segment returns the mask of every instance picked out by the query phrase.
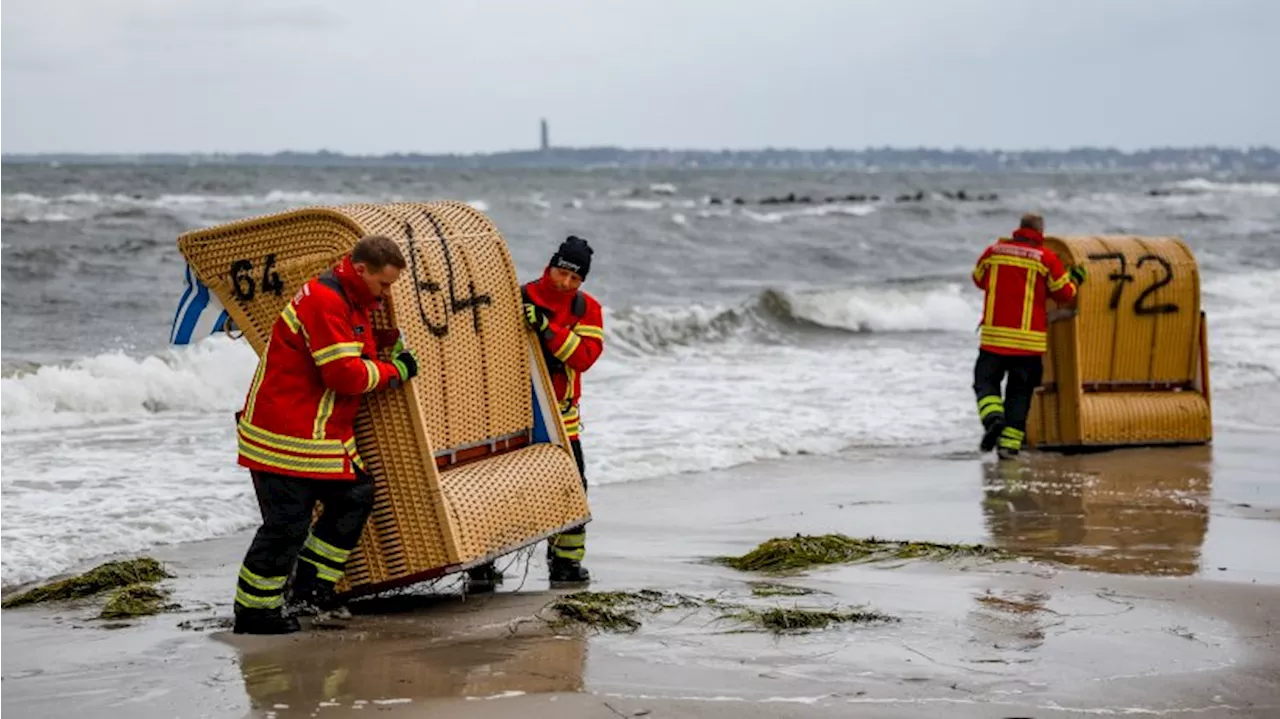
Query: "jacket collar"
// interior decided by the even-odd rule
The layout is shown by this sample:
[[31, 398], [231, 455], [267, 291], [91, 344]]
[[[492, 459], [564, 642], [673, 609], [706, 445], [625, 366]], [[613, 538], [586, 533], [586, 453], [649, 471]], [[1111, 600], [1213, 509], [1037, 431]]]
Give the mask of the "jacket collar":
[[1038, 246], [1043, 244], [1044, 240], [1043, 234], [1036, 230], [1027, 228], [1019, 228], [1013, 232], [1013, 241], [1018, 242], [1022, 242]]
[[364, 281], [354, 269], [350, 255], [346, 255], [333, 271], [342, 285], [345, 293], [352, 303], [363, 309], [373, 309], [381, 306], [381, 300], [373, 295]]

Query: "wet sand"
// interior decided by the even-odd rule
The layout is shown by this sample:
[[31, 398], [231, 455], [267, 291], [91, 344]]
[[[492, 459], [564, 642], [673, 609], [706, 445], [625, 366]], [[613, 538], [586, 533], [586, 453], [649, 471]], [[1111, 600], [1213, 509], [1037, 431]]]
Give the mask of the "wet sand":
[[[648, 616], [635, 634], [602, 634], [553, 629], [539, 618], [558, 593], [548, 590], [540, 546], [528, 568], [516, 563], [498, 595], [462, 597], [447, 579], [432, 595], [414, 594], [355, 604], [358, 615], [345, 630], [316, 629], [289, 637], [242, 637], [227, 632], [232, 585], [247, 535], [155, 551], [179, 578], [168, 582], [183, 610], [118, 627], [94, 618], [96, 602], [3, 611], [3, 708], [14, 717], [362, 717], [584, 717], [1087, 716], [1130, 714], [1263, 717], [1280, 715], [1280, 456], [1276, 435], [1233, 432], [1209, 447], [1127, 450], [1080, 456], [1030, 455], [1014, 466], [949, 448], [852, 452], [838, 458], [799, 457], [716, 472], [593, 488], [587, 552], [596, 590], [658, 589], [760, 606], [867, 606], [900, 620], [782, 637], [750, 632], [709, 610], [681, 609]], [[743, 553], [772, 536], [830, 532], [898, 539], [991, 543], [1030, 558], [1022, 561], [918, 561], [816, 568], [785, 578], [762, 577], [702, 562], [708, 556]], [[750, 581], [779, 581], [826, 593], [802, 597], [753, 598]]]

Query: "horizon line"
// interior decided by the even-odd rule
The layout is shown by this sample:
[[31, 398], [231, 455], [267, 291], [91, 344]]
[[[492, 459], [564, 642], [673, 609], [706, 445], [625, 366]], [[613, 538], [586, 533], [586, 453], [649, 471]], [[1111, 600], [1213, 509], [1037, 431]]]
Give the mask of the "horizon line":
[[54, 150], [3, 152], [0, 157], [91, 156], [135, 157], [144, 156], [183, 156], [192, 157], [301, 155], [364, 158], [386, 158], [402, 156], [439, 157], [486, 157], [523, 154], [535, 155], [565, 152], [614, 151], [633, 153], [680, 153], [731, 154], [785, 152], [810, 153], [924, 152], [997, 154], [1066, 153], [1088, 151], [1100, 151], [1129, 155], [1161, 151], [1168, 152], [1212, 151], [1245, 152], [1263, 151], [1278, 152], [1277, 147], [1266, 143], [1245, 145], [1155, 145], [1125, 150], [1114, 146], [1092, 145], [1076, 145], [1064, 147], [1025, 147], [1021, 148], [907, 145], [864, 146], [859, 148], [766, 146], [752, 148], [628, 147], [617, 145], [575, 146], [552, 146], [548, 148], [522, 148], [488, 151], [456, 151], [448, 152], [413, 150], [402, 150], [378, 152], [353, 152], [323, 148], [312, 150], [285, 149], [269, 150], [151, 150], [137, 151], [115, 150]]

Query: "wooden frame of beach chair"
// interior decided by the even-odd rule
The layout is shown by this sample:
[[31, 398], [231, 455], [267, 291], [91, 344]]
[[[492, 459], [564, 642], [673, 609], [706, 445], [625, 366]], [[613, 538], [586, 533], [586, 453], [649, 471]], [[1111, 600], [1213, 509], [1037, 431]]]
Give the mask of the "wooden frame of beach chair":
[[400, 330], [420, 359], [420, 375], [400, 388], [368, 394], [356, 424], [357, 448], [376, 484], [375, 507], [338, 589], [350, 596], [402, 587], [481, 564], [591, 520], [585, 492], [555, 403], [550, 378], [538, 342], [523, 322], [520, 286], [504, 241], [489, 218], [466, 204], [450, 201], [427, 203], [360, 204], [300, 209], [185, 233], [177, 244], [201, 281], [216, 295], [254, 350], [261, 356], [277, 316], [303, 283], [334, 265], [366, 234], [383, 234], [398, 242], [410, 264], [394, 287], [387, 307], [373, 314], [374, 331]]
[[1045, 242], [1069, 265], [1086, 265], [1089, 277], [1080, 289], [1075, 309], [1052, 308], [1042, 386], [1036, 391], [1028, 421], [1028, 445], [1044, 448], [1101, 447], [1210, 443], [1212, 432], [1206, 314], [1201, 309], [1198, 265], [1189, 249], [1180, 239], [1169, 237], [1099, 236], [1095, 237], [1048, 237]]

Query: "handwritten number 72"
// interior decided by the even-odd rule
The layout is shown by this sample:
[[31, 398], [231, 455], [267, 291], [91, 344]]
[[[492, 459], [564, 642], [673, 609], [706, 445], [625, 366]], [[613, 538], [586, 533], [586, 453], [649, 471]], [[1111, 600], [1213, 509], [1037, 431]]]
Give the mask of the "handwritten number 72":
[[[1171, 303], [1148, 305], [1147, 300], [1152, 294], [1172, 281], [1173, 277], [1173, 269], [1169, 262], [1157, 255], [1145, 254], [1138, 258], [1137, 267], [1140, 268], [1149, 262], [1158, 263], [1163, 271], [1163, 275], [1139, 294], [1132, 307], [1136, 315], [1153, 315], [1174, 313], [1178, 312], [1178, 305]], [[1122, 252], [1092, 254], [1087, 257], [1092, 261], [1118, 261], [1118, 269], [1110, 274], [1109, 278], [1114, 284], [1108, 308], [1115, 311], [1119, 306], [1125, 283], [1135, 281], [1135, 277], [1127, 272], [1127, 258]]]

